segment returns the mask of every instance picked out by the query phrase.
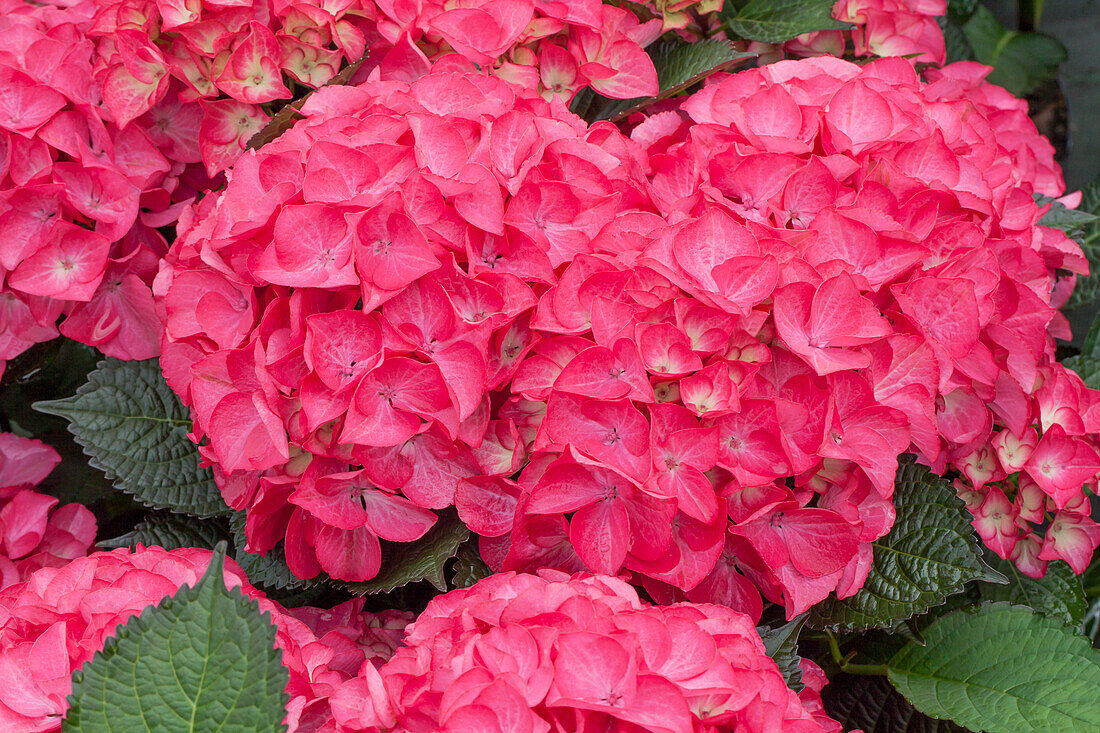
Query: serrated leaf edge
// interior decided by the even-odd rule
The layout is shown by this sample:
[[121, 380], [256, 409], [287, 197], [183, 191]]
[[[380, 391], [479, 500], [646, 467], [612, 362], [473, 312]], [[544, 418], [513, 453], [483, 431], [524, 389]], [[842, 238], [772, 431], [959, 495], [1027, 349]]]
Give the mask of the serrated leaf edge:
[[[98, 458], [92, 453], [91, 442], [71, 418], [77, 414], [104, 414], [86, 410], [67, 410], [57, 407], [63, 404], [73, 405], [79, 398], [109, 385], [95, 380], [103, 370], [112, 365], [110, 358], [97, 362], [95, 369], [88, 374], [86, 382], [78, 387], [71, 397], [33, 402], [31, 406], [34, 410], [67, 419], [66, 428], [87, 458], [90, 466], [102, 472], [115, 488], [130, 496], [145, 507], [203, 518], [229, 515], [232, 511], [227, 505], [223, 509], [195, 514], [183, 511], [174, 506], [150, 500], [128, 487], [120, 486], [115, 482], [119, 477], [116, 471], [102, 464]], [[183, 428], [191, 429], [192, 423], [188, 420], [143, 416], [143, 419], [170, 424], [174, 429]], [[190, 482], [181, 482], [176, 485], [179, 489], [199, 487], [202, 483]], [[124, 364], [124, 360], [114, 360]]]
[[[237, 603], [242, 603], [272, 629], [276, 629], [271, 612], [260, 609], [256, 600], [245, 596], [240, 586], [230, 589], [224, 583], [224, 566], [227, 544], [224, 540], [217, 544], [206, 569], [195, 585], [183, 584], [173, 595], [166, 595], [157, 603], [146, 606], [141, 612], [130, 617], [123, 623], [118, 624], [113, 634], [105, 638], [104, 646], [72, 673], [71, 693], [66, 697], [67, 707], [65, 717], [62, 721], [62, 733], [79, 733], [72, 731], [69, 715], [75, 710], [78, 717], [81, 711], [77, 707], [77, 694], [83, 690], [85, 669], [99, 660], [105, 662], [116, 654], [121, 632], [127, 636], [134, 630], [144, 632], [149, 630], [150, 617], [159, 610], [169, 608], [164, 603], [195, 602], [205, 590], [205, 583], [215, 584], [212, 593], [217, 593], [219, 588]], [[280, 693], [282, 710], [289, 702], [289, 696], [284, 688]], [[286, 731], [285, 725], [280, 725], [280, 730]]]

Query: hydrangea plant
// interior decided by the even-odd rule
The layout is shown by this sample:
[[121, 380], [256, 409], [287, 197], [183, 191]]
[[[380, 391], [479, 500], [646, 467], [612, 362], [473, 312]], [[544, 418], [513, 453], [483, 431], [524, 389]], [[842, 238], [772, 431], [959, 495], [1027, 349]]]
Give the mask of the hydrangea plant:
[[[0, 390], [0, 517], [0, 722], [16, 731], [139, 729], [350, 731], [806, 731], [937, 729], [1084, 731], [1100, 726], [1100, 708], [1085, 687], [1100, 676], [1100, 659], [1079, 631], [1095, 591], [1090, 562], [1100, 539], [1091, 504], [1100, 478], [1099, 336], [1063, 364], [1070, 326], [1060, 311], [1090, 263], [1077, 240], [1096, 219], [1065, 186], [1052, 147], [1028, 119], [1026, 103], [987, 80], [991, 67], [948, 59], [943, 30], [962, 11], [939, 0], [620, 2], [533, 0], [287, 2], [87, 0], [59, 4], [0, 0], [0, 262], [6, 306], [0, 359], [12, 361]], [[111, 357], [60, 386], [42, 382], [58, 332]], [[101, 474], [67, 472], [61, 489], [50, 470], [79, 470], [78, 445]]]

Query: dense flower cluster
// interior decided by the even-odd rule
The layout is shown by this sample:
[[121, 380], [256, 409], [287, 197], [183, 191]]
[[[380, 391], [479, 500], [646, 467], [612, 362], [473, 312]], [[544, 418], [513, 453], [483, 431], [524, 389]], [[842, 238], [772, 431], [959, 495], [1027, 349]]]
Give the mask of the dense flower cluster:
[[182, 219], [181, 234], [156, 282], [167, 323], [162, 366], [172, 386], [193, 409], [196, 438], [210, 438], [199, 450], [216, 465], [226, 501], [247, 513], [250, 548], [265, 552], [286, 535], [286, 557], [295, 574], [361, 580], [375, 576], [380, 562], [379, 538], [407, 542], [421, 537], [436, 521], [434, 510], [452, 505], [460, 478], [511, 475], [524, 463], [524, 449], [513, 422], [497, 418], [488, 393], [506, 387], [523, 353], [537, 337], [529, 325], [537, 289], [547, 290], [561, 257], [546, 237], [560, 238], [565, 252], [596, 234], [624, 201], [643, 201], [641, 178], [623, 137], [608, 123], [589, 128], [557, 103], [519, 98], [508, 84], [491, 76], [429, 75], [413, 83], [375, 82], [359, 88], [327, 89], [305, 105], [309, 118], [260, 152], [242, 157], [224, 194], [208, 198]]
[[[995, 93], [970, 103], [981, 77], [968, 65], [923, 84], [906, 60], [880, 60], [864, 68], [826, 56], [725, 76], [681, 104], [637, 123], [627, 140], [606, 123], [587, 128], [554, 104], [522, 99], [493, 78], [432, 73], [411, 84], [379, 82], [320, 94], [303, 110], [310, 118], [270, 148], [242, 159], [225, 194], [202, 202], [156, 282], [167, 322], [164, 367], [170, 382], [192, 408], [201, 449], [217, 468], [226, 501], [249, 510], [249, 542], [261, 552], [283, 539], [294, 572], [362, 580], [378, 572], [379, 540], [408, 541], [424, 535], [439, 509], [454, 502], [494, 569], [631, 571], [658, 597], [720, 602], [759, 614], [759, 591], [794, 615], [834, 591], [843, 596], [859, 590], [871, 562], [870, 543], [890, 529], [897, 456], [909, 449], [939, 472], [978, 460], [1005, 430], [1019, 436], [1042, 417], [1039, 375], [1067, 373], [1053, 361], [1053, 335], [1066, 333], [1050, 298], [1055, 275], [1085, 265], [1077, 246], [1059, 232], [1040, 227], [1032, 193], [1061, 194], [1058, 170], [1035, 132], [999, 135], [1015, 117], [1009, 109], [993, 124], [982, 109], [999, 111]], [[1079, 475], [1096, 473], [1088, 419], [1048, 439], [1077, 463], [1033, 464], [1049, 494], [1055, 486], [1085, 506]]]
[[96, 0], [95, 21], [87, 35], [96, 41], [95, 77], [103, 91], [103, 103], [122, 129], [133, 123], [149, 135], [171, 160], [187, 163], [203, 162], [211, 175], [225, 169], [242, 151], [250, 138], [270, 119], [270, 111], [260, 105], [297, 96], [291, 88], [296, 84], [308, 89], [323, 85], [346, 63], [364, 55], [366, 34], [373, 26], [357, 4], [289, 3], [255, 0], [243, 2], [202, 1], [169, 3], [146, 0]]
[[544, 571], [537, 575], [497, 574], [467, 589], [437, 597], [409, 628], [405, 643], [391, 660], [378, 669], [366, 664], [358, 677], [343, 684], [331, 697], [332, 712], [341, 731], [477, 731], [485, 733], [607, 730], [664, 733], [774, 732], [793, 733], [841, 732], [841, 726], [823, 714], [817, 694], [825, 680], [818, 667], [806, 664], [809, 684], [801, 701], [787, 686], [774, 661], [767, 656], [750, 617], [720, 606], [684, 604], [661, 607], [643, 605], [632, 587], [615, 578]]
[[0, 432], [0, 590], [25, 579], [35, 570], [45, 567], [59, 567], [71, 560], [84, 556], [95, 539], [96, 521], [91, 512], [81, 504], [71, 503], [55, 509], [59, 499], [36, 492], [33, 488], [45, 478], [59, 462], [60, 458], [54, 449], [40, 442]]
[[[0, 328], [0, 364], [35, 343], [57, 336], [59, 315], [67, 316], [60, 332], [122, 359], [157, 356], [157, 328], [147, 286], [167, 245], [157, 228], [173, 224], [181, 206], [219, 184], [217, 174], [232, 163], [278, 105], [326, 82], [343, 66], [369, 52], [359, 78], [375, 70], [382, 78], [411, 81], [432, 69], [487, 70], [526, 89], [568, 100], [584, 87], [619, 98], [651, 95], [657, 92], [656, 72], [644, 48], [666, 30], [713, 36], [721, 4], [713, 0], [636, 3], [640, 15], [592, 0], [566, 3], [543, 0], [485, 0], [455, 8], [446, 3], [381, 3], [365, 0], [334, 6], [314, 3], [234, 2], [161, 3], [150, 0], [85, 0], [62, 7], [4, 0], [0, 36], [8, 40], [0, 57], [9, 119], [0, 121], [0, 233], [6, 242], [0, 264], [6, 272]], [[839, 2], [833, 15], [855, 23], [855, 53], [911, 53], [915, 43], [933, 49], [926, 24], [937, 0]], [[823, 32], [785, 44], [790, 53], [845, 53], [840, 32]]]
[[[1069, 336], [1051, 295], [1059, 273], [1085, 267], [1079, 248], [1060, 232], [1035, 225], [1041, 213], [1031, 194], [1060, 195], [1063, 186], [1049, 149], [1030, 125], [1002, 137], [1006, 116], [992, 91], [973, 97], [985, 67], [951, 67], [923, 85], [907, 61], [884, 59], [863, 67], [824, 57], [776, 64], [720, 79], [681, 104], [680, 112], [662, 112], [637, 125], [631, 136], [648, 148], [652, 200], [664, 219], [633, 216], [629, 237], [601, 235], [589, 245], [597, 256], [572, 261], [553, 292], [542, 298], [531, 326], [563, 335], [542, 340], [517, 372], [512, 391], [546, 406], [518, 506], [525, 519], [509, 531], [502, 568], [547, 564], [615, 572], [621, 565], [687, 592], [690, 599], [731, 601], [735, 566], [792, 615], [836, 591], [841, 597], [859, 589], [870, 563], [870, 545], [893, 523], [891, 497], [898, 453], [910, 450], [934, 469], [995, 479], [994, 446], [1041, 424], [1044, 448], [1030, 457], [1017, 450], [1011, 473], [1024, 469], [1061, 510], [1070, 503], [1078, 514], [1056, 518], [1049, 531], [1082, 548], [1079, 568], [1093, 548], [1083, 484], [1094, 488], [1098, 462], [1092, 393], [1055, 361], [1053, 335]], [[631, 406], [647, 400], [590, 380], [578, 390], [572, 371], [591, 347], [616, 348], [630, 334], [659, 404], [647, 406], [648, 421]], [[614, 292], [606, 300], [552, 311], [566, 292]], [[630, 285], [644, 267], [666, 279], [661, 287]], [[620, 355], [611, 372], [631, 380], [632, 363]], [[650, 352], [655, 322], [668, 334]], [[724, 514], [714, 509], [722, 499], [731, 525], [723, 543]], [[629, 397], [613, 412], [606, 397]], [[1043, 552], [1068, 556], [1054, 541]], [[617, 277], [620, 288], [597, 290]], [[553, 352], [564, 337], [569, 349]]]
[[153, 139], [135, 127], [119, 127], [105, 108], [93, 76], [95, 49], [85, 35], [93, 7], [87, 1], [62, 9], [49, 5], [6, 0], [0, 3], [0, 272], [4, 277], [0, 293], [0, 366], [33, 344], [57, 336], [59, 316], [67, 315], [60, 332], [121, 358], [146, 358], [157, 355], [160, 326], [154, 313], [148, 285], [168, 244], [156, 229], [174, 221], [180, 203], [208, 184], [204, 176], [189, 178], [186, 166], [166, 158]]
[[145, 359], [157, 355], [158, 327], [147, 286], [168, 246], [158, 228], [174, 224], [181, 206], [220, 184], [220, 176], [270, 118], [274, 107], [326, 82], [345, 64], [371, 52], [360, 74], [376, 69], [384, 79], [413, 79], [434, 64], [471, 69], [483, 66], [518, 84], [568, 99], [586, 85], [614, 98], [656, 94], [656, 72], [644, 48], [664, 30], [660, 19], [641, 24], [632, 13], [591, 0], [572, 3], [496, 0], [454, 8], [445, 3], [285, 3], [266, 0], [166, 3], [149, 0], [83, 0], [63, 6], [4, 0], [0, 6], [0, 264], [0, 366], [33, 344], [56, 337], [61, 316], [60, 332], [119, 358]]
[[[194, 549], [166, 551], [158, 547], [140, 548], [134, 550], [120, 549], [79, 558], [62, 566], [39, 569], [25, 581], [0, 590], [0, 728], [29, 733], [59, 731], [73, 672], [100, 650], [117, 625], [177, 591], [183, 585], [194, 585], [206, 570], [211, 558], [210, 551]], [[362, 600], [351, 601], [327, 612], [316, 609], [285, 610], [251, 587], [236, 564], [227, 559], [224, 578], [228, 588], [238, 587], [255, 599], [277, 628], [276, 646], [282, 650], [282, 662], [289, 670], [287, 718], [288, 730], [320, 730], [331, 718], [327, 697], [369, 664], [380, 664], [391, 655], [410, 616], [391, 612], [377, 617], [362, 612]]]
[[[657, 75], [652, 61], [643, 49], [661, 35], [667, 25], [658, 17], [643, 23], [630, 11], [594, 0], [482, 0], [458, 5], [440, 0], [425, 2], [372, 2], [361, 0], [364, 12], [374, 19], [375, 27], [367, 45], [383, 79], [410, 81], [427, 73], [433, 67], [455, 71], [485, 70], [546, 97], [558, 96], [568, 102], [582, 88], [588, 87], [605, 96], [619, 99], [654, 95], [658, 92]], [[668, 20], [675, 26], [679, 19]]]
[[471, 70], [483, 67], [524, 87], [569, 98], [586, 85], [610, 97], [624, 98], [657, 94], [656, 69], [643, 49], [665, 30], [660, 19], [642, 23], [628, 11], [593, 0], [569, 3], [528, 0], [485, 0], [457, 5], [446, 2], [379, 2], [360, 0], [339, 4], [274, 2], [270, 1], [161, 3], [153, 0], [99, 0], [95, 22], [88, 35], [98, 41], [95, 73], [103, 89], [104, 102], [121, 128], [133, 121], [167, 151], [168, 158], [185, 162], [203, 161], [210, 175], [227, 168], [270, 117], [271, 103], [293, 98], [330, 80], [342, 66], [369, 53], [360, 75], [377, 68], [383, 79], [411, 80], [424, 74], [436, 63]]

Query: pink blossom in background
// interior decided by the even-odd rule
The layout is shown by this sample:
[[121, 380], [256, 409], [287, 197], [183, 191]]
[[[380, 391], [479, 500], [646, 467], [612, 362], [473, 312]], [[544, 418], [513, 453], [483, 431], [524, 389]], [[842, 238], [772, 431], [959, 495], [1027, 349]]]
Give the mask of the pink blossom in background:
[[56, 451], [46, 444], [7, 433], [0, 433], [0, 590], [24, 580], [38, 568], [59, 567], [86, 554], [94, 541], [96, 533], [96, 520], [90, 511], [80, 504], [72, 503], [58, 507], [58, 499], [36, 492], [34, 487], [44, 479], [61, 460]]
[[[39, 569], [24, 581], [0, 590], [0, 721], [5, 730], [34, 733], [60, 730], [73, 673], [99, 650], [118, 625], [186, 585], [196, 585], [212, 558], [209, 550], [189, 549], [167, 551], [158, 547], [93, 553], [59, 566]], [[229, 588], [240, 587], [246, 595], [256, 600], [277, 628], [276, 645], [290, 674], [286, 723], [289, 731], [333, 730], [328, 697], [366, 665], [379, 664], [392, 654], [402, 627], [412, 617], [391, 611], [378, 616], [362, 612], [362, 600], [353, 600], [329, 610], [301, 608], [288, 611], [250, 586], [234, 561], [226, 559], [224, 579]]]
[[88, 35], [95, 4], [86, 1], [61, 8], [10, 0], [0, 5], [0, 75], [4, 80], [0, 94], [0, 262], [5, 278], [0, 290], [0, 366], [35, 343], [49, 340], [60, 332], [94, 346], [107, 355], [127, 359], [145, 359], [159, 354], [159, 328], [148, 285], [168, 244], [157, 228], [173, 223], [181, 205], [213, 182], [159, 148], [159, 141], [133, 126], [123, 128], [104, 106], [101, 87], [94, 78], [97, 50]]

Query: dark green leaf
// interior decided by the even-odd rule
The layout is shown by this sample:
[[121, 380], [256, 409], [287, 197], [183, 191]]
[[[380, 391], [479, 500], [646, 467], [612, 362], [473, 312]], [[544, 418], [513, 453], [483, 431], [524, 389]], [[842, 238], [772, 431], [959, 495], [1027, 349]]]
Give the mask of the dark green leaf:
[[117, 488], [133, 496], [147, 506], [200, 516], [211, 516], [229, 513], [209, 469], [199, 466], [200, 458], [195, 445], [186, 437], [192, 425], [187, 410], [164, 381], [157, 360], [125, 361], [110, 358], [101, 362], [73, 397], [36, 403], [33, 408], [45, 413], [65, 417], [69, 422], [69, 429], [89, 457], [92, 466], [105, 472]]
[[208, 549], [213, 549], [218, 543], [227, 539], [228, 532], [221, 519], [202, 519], [185, 515], [158, 512], [151, 515], [136, 525], [130, 532], [115, 538], [98, 542], [98, 546], [104, 548], [133, 547], [139, 543], [146, 546], [156, 545], [169, 550], [194, 547]]
[[1081, 623], [1087, 608], [1087, 602], [1080, 580], [1063, 560], [1049, 563], [1046, 575], [1038, 580], [1021, 574], [1014, 564], [987, 553], [991, 565], [1010, 580], [1007, 584], [980, 583], [980, 590], [983, 599], [991, 601], [1005, 601], [1030, 608], [1036, 612], [1061, 619], [1074, 626]]
[[256, 601], [246, 598], [238, 587], [229, 592], [223, 581], [224, 548], [222, 544], [196, 587], [183, 586], [175, 595], [129, 619], [91, 660], [73, 675], [73, 686], [63, 730], [67, 733], [93, 733], [117, 731], [186, 731], [190, 733], [267, 733], [283, 730], [289, 673], [282, 664], [280, 651], [274, 648], [276, 630], [267, 614], [261, 614]]
[[965, 34], [959, 26], [944, 17], [938, 17], [937, 20], [944, 35], [946, 56], [947, 63], [953, 63], [959, 61], [974, 61], [974, 54]]
[[990, 64], [995, 59], [999, 52], [998, 48], [1003, 42], [1003, 38], [1010, 32], [996, 17], [991, 11], [980, 5], [974, 9], [969, 18], [963, 25], [963, 30], [977, 59]]
[[731, 32], [744, 39], [769, 43], [782, 43], [803, 34], [820, 30], [851, 29], [852, 25], [835, 20], [831, 14], [834, 0], [752, 0], [727, 22]]
[[589, 97], [587, 102], [575, 100], [576, 106], [589, 105], [585, 110], [588, 114], [577, 113], [589, 120], [611, 119], [617, 121], [658, 101], [675, 95], [711, 75], [740, 64], [756, 56], [757, 54], [737, 51], [729, 41], [717, 39], [707, 39], [692, 43], [666, 41], [659, 44], [649, 51], [658, 75], [659, 93], [656, 97], [613, 100], [596, 96]]
[[[1089, 276], [1078, 276], [1076, 287], [1065, 307], [1072, 308], [1092, 303], [1100, 298], [1100, 222], [1093, 222], [1085, 225], [1082, 230], [1071, 235], [1081, 246], [1089, 263]], [[1093, 181], [1082, 189], [1082, 200], [1076, 211], [1086, 212], [1100, 216], [1100, 179]], [[1096, 344], [1097, 338], [1090, 333], [1092, 339], [1091, 346], [1082, 352], [1096, 357], [1100, 357]]]
[[464, 588], [469, 587], [492, 574], [491, 570], [482, 559], [478, 551], [478, 546], [476, 541], [472, 539], [470, 541], [464, 542], [457, 552], [453, 566], [452, 588]]
[[1094, 647], [1100, 644], [1100, 597], [1090, 603], [1082, 622], [1082, 630], [1085, 635], [1092, 643]]
[[862, 589], [853, 596], [842, 600], [829, 598], [811, 611], [810, 625], [848, 630], [890, 626], [897, 620], [908, 618], [943, 602], [947, 596], [960, 591], [967, 582], [978, 579], [1003, 579], [982, 561], [980, 542], [970, 523], [971, 517], [948, 481], [935, 475], [926, 467], [907, 461], [899, 467], [895, 487], [896, 520], [889, 534], [873, 543], [873, 566]]
[[932, 719], [917, 711], [901, 694], [896, 691], [885, 677], [861, 675], [841, 675], [831, 680], [822, 693], [825, 710], [829, 716], [841, 723], [845, 730], [861, 729], [866, 733], [966, 733], [966, 730], [949, 721]]
[[978, 8], [979, 4], [979, 0], [948, 0], [947, 7], [947, 17], [952, 22], [960, 25], [967, 22]]
[[9, 362], [3, 374], [3, 387], [0, 391], [0, 411], [16, 430], [36, 437], [54, 433], [65, 433], [66, 421], [58, 416], [46, 415], [31, 408], [34, 402], [68, 396], [87, 381], [87, 376], [103, 357], [94, 348], [66, 338], [57, 338], [51, 341], [35, 345]]
[[1082, 356], [1095, 359], [1100, 359], [1100, 318], [1094, 318], [1089, 330], [1082, 343], [1081, 352]]
[[1060, 202], [1050, 197], [1035, 194], [1036, 202], [1039, 206], [1050, 204], [1051, 208], [1042, 216], [1038, 223], [1043, 226], [1059, 229], [1068, 234], [1073, 234], [1082, 232], [1086, 226], [1100, 221], [1100, 216], [1092, 212], [1080, 208], [1076, 209], [1070, 209]]
[[784, 625], [776, 628], [758, 627], [759, 632], [767, 653], [777, 664], [788, 686], [796, 692], [801, 692], [805, 686], [802, 682], [801, 658], [798, 653], [798, 636], [807, 619], [807, 614], [803, 613]]
[[1033, 90], [1042, 82], [1055, 76], [1059, 66], [1067, 59], [1066, 48], [1056, 39], [1039, 33], [1011, 31], [1005, 28], [989, 9], [979, 5], [962, 28], [978, 62], [995, 67], [987, 79], [991, 83], [1002, 86], [1017, 96], [1022, 96]]
[[1059, 68], [1066, 60], [1068, 56], [1065, 46], [1053, 37], [1038, 32], [1029, 32], [1016, 34], [1005, 45], [994, 63], [994, 71], [985, 79], [990, 83], [1002, 86], [1019, 97], [1034, 91], [1044, 81], [1055, 78]]
[[755, 57], [755, 54], [738, 51], [730, 42], [718, 39], [708, 39], [696, 42], [684, 44], [680, 43], [662, 45], [660, 52], [655, 55], [654, 62], [658, 75], [659, 86], [662, 92], [670, 90], [690, 83], [701, 75], [735, 61], [745, 61]]
[[453, 510], [440, 512], [436, 525], [422, 538], [412, 543], [383, 542], [381, 569], [378, 575], [370, 581], [359, 583], [347, 583], [349, 590], [360, 595], [390, 591], [410, 583], [427, 580], [442, 593], [447, 590], [443, 567], [457, 552], [459, 547], [469, 536], [469, 531]]
[[934, 717], [950, 719], [968, 728], [996, 733], [1095, 733], [1100, 727], [1100, 653], [1090, 647], [1089, 641], [1057, 618], [1036, 614], [1026, 608], [1000, 603], [969, 611], [957, 611], [940, 618], [924, 631], [926, 645], [907, 644], [889, 663], [889, 680], [919, 710]]

